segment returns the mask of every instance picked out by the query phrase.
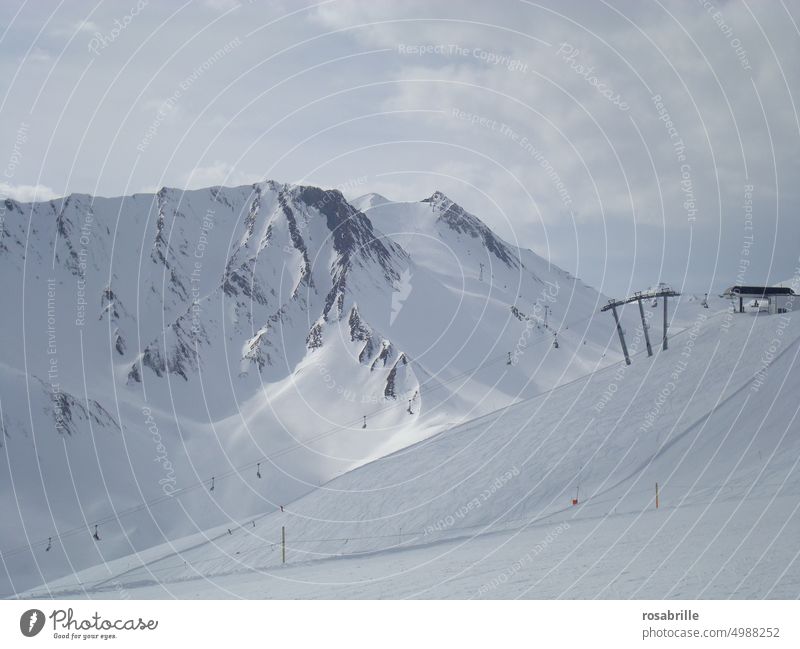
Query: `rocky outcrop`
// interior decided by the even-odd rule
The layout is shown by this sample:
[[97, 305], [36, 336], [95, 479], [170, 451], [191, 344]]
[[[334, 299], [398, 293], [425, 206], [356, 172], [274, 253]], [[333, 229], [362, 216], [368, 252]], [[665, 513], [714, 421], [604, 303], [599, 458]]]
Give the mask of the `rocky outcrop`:
[[62, 389], [54, 391], [51, 385], [34, 376], [43, 391], [48, 397], [45, 408], [45, 413], [51, 418], [58, 433], [71, 436], [79, 433], [84, 425], [90, 426], [96, 425], [102, 428], [112, 428], [120, 432], [121, 428], [114, 417], [97, 401], [92, 399], [81, 399]]
[[438, 213], [437, 223], [459, 234], [463, 234], [481, 240], [486, 249], [498, 259], [511, 268], [522, 268], [522, 262], [516, 254], [498, 238], [494, 234], [482, 221], [459, 206], [448, 198], [442, 192], [437, 191], [429, 198], [422, 201], [431, 204], [433, 210]]
[[409, 364], [405, 354], [401, 353], [388, 375], [385, 383], [384, 394], [385, 398], [393, 399], [397, 399], [397, 388], [399, 380], [399, 373]]

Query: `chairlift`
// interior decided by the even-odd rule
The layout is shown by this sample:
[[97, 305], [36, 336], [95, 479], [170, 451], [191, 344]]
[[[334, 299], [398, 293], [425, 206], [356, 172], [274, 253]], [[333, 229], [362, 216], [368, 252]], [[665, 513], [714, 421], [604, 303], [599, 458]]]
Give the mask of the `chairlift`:
[[211, 491], [213, 492], [215, 488], [215, 479], [212, 475], [210, 487], [209, 491]]
[[45, 552], [49, 552], [51, 550], [52, 546], [52, 538], [50, 537], [48, 537], [48, 544], [45, 550]]
[[364, 414], [363, 419], [362, 429], [364, 429], [367, 427], [366, 418], [366, 414], [365, 416]]
[[509, 350], [507, 360], [507, 365], [512, 365], [512, 362], [511, 353]]
[[96, 523], [93, 536], [94, 540], [99, 542], [102, 539], [99, 537], [98, 526]]
[[257, 463], [257, 474], [256, 474], [258, 479], [261, 479], [262, 477], [260, 470], [260, 463], [261, 462]]
[[557, 338], [557, 334], [554, 334], [554, 339], [553, 346], [556, 350], [557, 349], [559, 348], [559, 344]]
[[413, 415], [414, 413], [412, 409], [412, 405], [413, 399], [410, 399], [409, 398], [407, 411], [409, 415]]

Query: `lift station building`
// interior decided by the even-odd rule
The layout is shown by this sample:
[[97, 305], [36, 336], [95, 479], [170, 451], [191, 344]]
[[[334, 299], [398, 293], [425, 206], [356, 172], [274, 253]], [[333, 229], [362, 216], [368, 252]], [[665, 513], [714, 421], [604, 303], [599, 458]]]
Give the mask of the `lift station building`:
[[755, 306], [760, 307], [766, 302], [769, 314], [782, 313], [794, 310], [797, 296], [791, 287], [759, 286], [752, 286], [736, 285], [725, 290], [721, 297], [728, 298], [734, 301], [734, 312], [745, 313], [745, 303], [755, 302]]

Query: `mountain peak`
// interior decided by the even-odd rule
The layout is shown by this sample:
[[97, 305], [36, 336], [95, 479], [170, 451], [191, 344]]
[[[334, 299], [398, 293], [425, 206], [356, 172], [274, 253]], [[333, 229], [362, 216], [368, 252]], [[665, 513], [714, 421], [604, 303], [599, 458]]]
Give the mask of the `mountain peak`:
[[430, 197], [421, 201], [423, 203], [429, 203], [433, 212], [438, 212], [436, 223], [442, 225], [459, 234], [482, 240], [486, 248], [507, 265], [511, 267], [518, 267], [523, 264], [516, 254], [500, 239], [494, 233], [484, 222], [447, 197], [443, 192], [436, 190]]
[[430, 197], [422, 200], [421, 202], [426, 203], [430, 203], [437, 207], [444, 209], [455, 203], [447, 197], [442, 191], [436, 190]]
[[362, 212], [365, 212], [379, 206], [388, 204], [393, 202], [379, 193], [368, 193], [353, 199], [349, 201], [356, 209]]

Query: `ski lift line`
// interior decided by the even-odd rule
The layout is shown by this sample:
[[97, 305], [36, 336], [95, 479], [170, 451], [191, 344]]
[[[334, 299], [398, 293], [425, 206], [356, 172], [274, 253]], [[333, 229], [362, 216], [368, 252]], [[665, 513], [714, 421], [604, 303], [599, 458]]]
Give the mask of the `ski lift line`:
[[[432, 392], [442, 386], [459, 379], [474, 373], [479, 370], [491, 365], [499, 362], [508, 356], [501, 355], [484, 361], [475, 367], [461, 372], [461, 373], [447, 379], [440, 380], [439, 384], [427, 389], [428, 393]], [[596, 318], [597, 313], [591, 313], [590, 315], [573, 321], [566, 324], [562, 323], [559, 325], [566, 329]], [[528, 343], [525, 348], [529, 349], [548, 341], [547, 337], [534, 342]], [[393, 407], [397, 404], [390, 404], [390, 405], [373, 413], [378, 414], [389, 408]], [[409, 358], [411, 363], [419, 364], [414, 358]], [[427, 384], [421, 383], [420, 389]], [[525, 318], [531, 320], [530, 315]], [[434, 380], [429, 379], [428, 383]]]
[[[164, 495], [96, 520], [100, 524], [117, 522], [121, 519], [158, 505], [206, 485], [206, 481], [202, 480], [178, 489], [168, 495]], [[336, 426], [305, 441], [292, 444], [273, 453], [261, 460], [265, 461], [285, 455], [299, 448], [303, 448], [333, 434], [351, 429], [363, 420], [363, 416], [350, 422]], [[501, 354], [496, 357], [485, 361], [470, 369], [466, 370], [455, 376], [440, 380], [438, 384], [428, 389], [428, 393], [505, 359], [506, 354]], [[46, 544], [47, 541], [43, 540], [0, 553], [1, 557], [12, 556]], [[219, 475], [219, 480], [240, 474], [245, 470], [257, 467], [259, 461], [253, 461]], [[59, 540], [66, 539], [86, 531], [87, 527], [83, 526], [58, 534], [54, 538]], [[372, 412], [372, 416], [380, 414], [397, 407], [399, 403], [393, 403]], [[567, 327], [576, 325], [594, 318], [596, 314], [590, 315], [572, 322]], [[537, 393], [534, 398], [565, 386], [570, 383]], [[528, 345], [527, 349], [544, 341], [540, 340]], [[426, 384], [420, 384], [420, 389]], [[410, 362], [417, 362], [410, 358]], [[468, 422], [461, 422], [460, 426]], [[212, 492], [214, 483], [212, 478]]]
[[[160, 557], [149, 562], [143, 563], [129, 567], [117, 573], [89, 582], [84, 582], [84, 585], [90, 585], [95, 586], [116, 580], [137, 570], [144, 569], [150, 574], [165, 572], [168, 570], [174, 570], [182, 567], [187, 568], [194, 568], [194, 564], [215, 561], [219, 561], [219, 558], [213, 559], [200, 560], [190, 563], [182, 559], [179, 564], [172, 566], [166, 566], [159, 569], [150, 569], [151, 566], [171, 558], [176, 555], [180, 556], [182, 552], [176, 551], [171, 554]], [[213, 543], [222, 539], [228, 535], [228, 530], [213, 536], [206, 537], [206, 542]], [[182, 550], [187, 552], [201, 546], [195, 545]], [[246, 524], [240, 524], [237, 529], [247, 529]], [[195, 571], [200, 577], [202, 574]]]
[[[473, 373], [484, 367], [491, 365], [502, 360], [506, 356], [500, 356], [494, 358], [488, 359], [473, 368], [463, 371], [459, 374], [449, 378], [440, 380], [440, 384], [446, 384], [453, 381]], [[560, 327], [566, 329], [594, 319], [598, 316], [595, 312], [589, 315], [567, 323], [560, 323]], [[548, 341], [547, 337], [539, 340], [526, 344], [525, 349], [529, 349]], [[438, 388], [439, 384], [427, 389], [428, 394]], [[411, 363], [420, 364], [414, 358], [408, 358]], [[526, 320], [532, 321], [531, 316], [526, 316]], [[420, 389], [427, 384], [422, 382]], [[430, 378], [429, 382], [434, 380]], [[380, 410], [374, 414], [380, 413]]]
[[[299, 543], [322, 543], [327, 542], [346, 543], [351, 541], [406, 537], [412, 537], [410, 541], [437, 533], [444, 534], [474, 530], [483, 528], [488, 533], [508, 532], [523, 529], [537, 523], [544, 522], [556, 515], [571, 511], [570, 506], [547, 513], [531, 517], [507, 519], [497, 524], [450, 527], [446, 529], [422, 532], [403, 532], [375, 535], [348, 536], [324, 538], [303, 538], [293, 540], [290, 548], [302, 554], [332, 557], [358, 556], [407, 546], [409, 543], [400, 543], [385, 547], [365, 549], [347, 553], [321, 552], [307, 551], [293, 546]], [[269, 570], [277, 565], [249, 566], [238, 561], [241, 556], [265, 550], [264, 545], [239, 551], [234, 554], [226, 553], [214, 558], [200, 559], [189, 562], [183, 560], [173, 565], [154, 568], [149, 566], [172, 557], [166, 556], [155, 560], [150, 563], [134, 567], [112, 576], [81, 583], [85, 587], [94, 587], [119, 577], [134, 570], [147, 568], [149, 574], [161, 574], [187, 568], [194, 570], [199, 565], [232, 560], [250, 571]], [[597, 498], [605, 494], [600, 493], [587, 497], [581, 504], [581, 508], [590, 501], [594, 504], [619, 503], [620, 498]], [[694, 490], [699, 493], [730, 486], [731, 485], [713, 485]], [[224, 573], [197, 573], [201, 577], [211, 577], [232, 573], [228, 571]], [[280, 544], [259, 536], [259, 539], [276, 549]], [[210, 540], [216, 540], [228, 536], [230, 532], [226, 530]], [[642, 487], [636, 494], [650, 493], [650, 487]], [[687, 488], [687, 485], [673, 485], [666, 483], [671, 488]], [[238, 529], [246, 529], [246, 525], [241, 524]], [[775, 484], [774, 486], [785, 486], [785, 484]], [[510, 525], [514, 523], [522, 523], [519, 525]], [[33, 596], [39, 595], [34, 591]]]
[[[436, 385], [427, 389], [428, 393], [432, 392], [442, 386], [459, 379], [474, 373], [477, 371], [500, 361], [508, 357], [502, 355], [491, 359], [487, 360], [475, 367], [464, 371], [459, 374], [447, 379], [443, 379]], [[572, 327], [595, 318], [597, 314], [592, 314], [588, 316], [563, 325], [565, 329]], [[527, 344], [525, 348], [528, 349], [548, 341], [547, 337]], [[418, 363], [414, 358], [408, 358], [411, 363]], [[382, 413], [381, 409], [372, 414]], [[427, 384], [421, 383], [420, 389]], [[396, 404], [391, 404], [391, 408]]]
[[[346, 543], [350, 541], [406, 537], [411, 536], [410, 542], [435, 532], [445, 533], [474, 530], [481, 525], [452, 527], [432, 532], [402, 532], [389, 534], [313, 539], [297, 539], [292, 543], [329, 542]], [[264, 547], [259, 546], [248, 550], [239, 551], [235, 554], [206, 559], [199, 559], [190, 563], [183, 561], [178, 564], [157, 569], [148, 568], [149, 573], [159, 574], [188, 567], [193, 569], [200, 564], [218, 563], [229, 558], [241, 564], [238, 558], [243, 555], [258, 551], [264, 551]], [[489, 532], [505, 532], [517, 530], [545, 520], [556, 514], [567, 512], [566, 508], [531, 518], [506, 519], [499, 525], [493, 525]], [[409, 544], [403, 542], [391, 546], [361, 550], [347, 553], [343, 552], [314, 552], [292, 547], [297, 553], [328, 557], [358, 556], [403, 547]], [[673, 488], [687, 488], [699, 494], [714, 489], [720, 489], [731, 485], [712, 485], [696, 490], [692, 486], [668, 484]], [[619, 503], [620, 498], [605, 498], [597, 501], [598, 494], [589, 498], [594, 504]], [[249, 566], [242, 564], [247, 570], [254, 571], [268, 570], [275, 565]], [[84, 586], [96, 586], [112, 578], [104, 578], [97, 581], [84, 583]], [[202, 577], [220, 576], [220, 573], [197, 573]], [[775, 483], [767, 486], [783, 487], [786, 483]], [[507, 526], [512, 523], [523, 523], [525, 525]], [[277, 546], [277, 542], [271, 544], [273, 551]], [[114, 578], [120, 578], [118, 573]]]
[[[214, 491], [216, 479], [222, 479], [243, 473], [245, 469], [260, 465], [261, 461], [255, 461], [231, 470], [218, 476], [212, 476], [210, 489], [206, 480], [199, 481], [176, 490], [171, 494], [158, 497], [97, 520], [100, 525], [119, 521], [121, 519], [166, 502], [200, 487]], [[58, 534], [54, 537], [48, 537], [48, 541], [38, 541], [26, 546], [22, 546], [0, 553], [3, 558], [31, 550], [36, 547], [52, 542], [52, 538], [63, 540], [85, 532], [87, 526], [82, 526]], [[301, 443], [297, 443], [284, 448], [270, 455], [267, 460], [285, 455], [299, 447], [313, 443], [324, 437], [346, 429], [345, 427], [336, 427]], [[504, 359], [502, 355], [483, 365], [497, 362]], [[379, 413], [397, 405], [392, 404], [376, 412]], [[545, 391], [534, 396], [540, 396], [550, 391]], [[354, 423], [362, 420], [358, 419]]]
[[[340, 537], [320, 538], [304, 538], [292, 540], [292, 547], [296, 544], [301, 543], [348, 542], [352, 541], [407, 537], [411, 537], [412, 541], [433, 532], [401, 532], [396, 533]], [[248, 550], [239, 551], [237, 555], [229, 555], [206, 559], [200, 559], [189, 563], [191, 567], [205, 563], [217, 563], [228, 558], [235, 559], [243, 555], [265, 550], [262, 545]], [[295, 548], [297, 551], [309, 554], [323, 554], [333, 556], [348, 556], [370, 553], [387, 548], [372, 549], [350, 553], [314, 553]], [[460, 526], [435, 531], [442, 533], [470, 530], [481, 526]], [[184, 567], [184, 562], [175, 565], [157, 569], [151, 569], [150, 572], [163, 572]], [[521, 522], [529, 523], [536, 522], [543, 517], [532, 518], [511, 519], [504, 523]], [[228, 535], [226, 531], [218, 536], [220, 538]], [[91, 583], [100, 583], [109, 579], [104, 577], [100, 582], [88, 582]], [[403, 544], [397, 544], [389, 547], [396, 548]], [[544, 517], [553, 515], [549, 514]]]
[[[86, 586], [97, 586], [135, 570], [146, 568], [150, 574], [159, 574], [184, 568], [194, 568], [200, 564], [217, 563], [230, 559], [238, 562], [238, 558], [244, 555], [266, 550], [264, 546], [259, 546], [246, 550], [238, 551], [234, 554], [227, 553], [217, 557], [188, 562], [184, 560], [172, 565], [155, 568], [148, 567], [171, 557], [170, 555], [154, 560], [148, 564], [130, 568], [109, 577], [103, 577], [97, 580], [82, 583]], [[333, 538], [309, 539], [296, 539], [291, 543], [334, 542], [345, 542], [357, 540], [366, 540], [405, 537], [420, 537], [423, 533], [397, 533], [368, 536], [357, 536]], [[227, 529], [209, 540], [213, 541], [228, 537], [230, 533]], [[306, 554], [330, 554], [330, 556], [340, 556], [340, 554], [326, 553], [315, 553], [288, 546], [287, 547]], [[257, 538], [272, 546], [273, 551], [280, 543], [269, 541], [261, 536]], [[247, 529], [246, 525], [240, 524], [237, 529]], [[244, 566], [250, 569], [258, 569], [254, 566]]]
[[[147, 568], [148, 574], [162, 574], [182, 569], [191, 569], [200, 578], [216, 577], [240, 573], [238, 570], [215, 571], [204, 573], [195, 570], [197, 565], [209, 563], [218, 563], [231, 559], [248, 571], [255, 571], [259, 572], [277, 568], [279, 564], [249, 565], [242, 563], [239, 559], [242, 555], [251, 553], [255, 551], [264, 551], [266, 547], [258, 547], [248, 550], [238, 551], [234, 554], [226, 554], [215, 558], [201, 559], [191, 562], [182, 561], [175, 565], [158, 568], [150, 568], [148, 564], [132, 568], [111, 577], [104, 577], [100, 579], [81, 583], [84, 588], [95, 588], [114, 579], [119, 579], [120, 574], [124, 574], [142, 568]], [[310, 551], [288, 546], [286, 548], [300, 554], [331, 558], [367, 555], [386, 550], [409, 547], [409, 543], [419, 538], [421, 534], [417, 534], [409, 542], [396, 544], [389, 546], [349, 552], [334, 552]], [[314, 540], [308, 539], [304, 542], [320, 542], [329, 541], [346, 543], [353, 540], [380, 538], [398, 538], [398, 536], [414, 536], [414, 533], [402, 533], [375, 536], [347, 537]], [[272, 552], [279, 547], [279, 543], [267, 542]], [[35, 597], [43, 595], [45, 591], [34, 591], [30, 596]], [[472, 528], [451, 528], [447, 531]], [[227, 537], [227, 532], [221, 535]], [[154, 563], [163, 559], [156, 559]]]
[[[122, 518], [135, 514], [173, 499], [201, 487], [214, 491], [216, 482], [235, 475], [239, 475], [244, 471], [258, 466], [259, 461], [254, 461], [212, 477], [210, 488], [206, 479], [181, 487], [170, 494], [157, 497], [126, 509], [96, 520], [100, 525], [118, 521]], [[304, 441], [298, 442], [278, 450], [260, 461], [265, 461], [282, 456], [301, 447], [305, 447], [333, 434], [351, 429], [355, 425], [363, 420], [363, 417], [346, 424], [337, 426]], [[477, 370], [502, 360], [505, 356], [498, 357], [453, 377], [441, 380], [438, 385], [428, 390], [430, 392]], [[47, 544], [47, 540], [40, 540], [25, 546], [20, 546], [0, 553], [2, 557], [12, 556]], [[63, 540], [85, 532], [88, 526], [81, 526], [48, 538]], [[402, 404], [392, 403], [372, 413], [373, 417]]]
[[[388, 534], [322, 538], [317, 539], [309, 538], [293, 540], [290, 548], [299, 553], [335, 557], [340, 556], [358, 556], [409, 545], [401, 543], [386, 547], [368, 549], [346, 553], [333, 553], [306, 551], [293, 546], [300, 543], [348, 542], [362, 540], [372, 540], [403, 537], [412, 537], [410, 541], [435, 533], [448, 533], [472, 530], [482, 527], [481, 525], [450, 527], [446, 529], [424, 532], [401, 532]], [[169, 555], [140, 566], [135, 566], [115, 575], [88, 582], [82, 582], [82, 587], [94, 587], [136, 570], [146, 568], [149, 574], [161, 574], [185, 568], [195, 569], [199, 565], [224, 561], [232, 559], [239, 564], [238, 558], [243, 555], [266, 550], [263, 545], [240, 551], [235, 554], [226, 553], [214, 558], [200, 559], [189, 562], [183, 560], [173, 565], [154, 568], [149, 566], [171, 557]], [[493, 531], [499, 532], [520, 529], [531, 524], [543, 521], [566, 510], [559, 510], [532, 518], [509, 519], [503, 522], [502, 527], [495, 525]], [[230, 529], [225, 530], [209, 540], [218, 540], [230, 536]], [[257, 566], [244, 566], [248, 570], [268, 569], [276, 566], [271, 565]], [[280, 544], [258, 537], [274, 549]], [[218, 576], [218, 573], [198, 573], [200, 577]], [[508, 523], [525, 523], [516, 527], [507, 527]], [[608, 499], [600, 502], [610, 502], [616, 499]], [[245, 529], [245, 525], [240, 525], [238, 529]]]
[[[443, 530], [402, 532], [373, 535], [349, 536], [322, 538], [302, 538], [293, 540], [291, 544], [304, 543], [345, 542], [360, 540], [406, 537], [420, 538], [430, 534], [472, 530], [482, 525], [467, 526], [449, 527]], [[503, 527], [499, 531], [505, 531], [511, 529], [519, 529], [515, 527], [506, 527], [512, 523], [523, 523], [527, 525], [548, 519], [555, 515], [569, 510], [564, 508], [546, 514], [542, 514], [534, 517], [508, 518], [493, 527]], [[708, 485], [698, 489], [693, 485], [673, 484], [668, 482], [662, 485], [674, 489], [687, 489], [698, 494], [731, 486], [747, 486], [743, 483], [739, 485], [724, 484]], [[598, 499], [605, 494], [600, 492], [586, 498], [584, 503], [589, 502], [600, 504], [620, 501], [618, 497]], [[260, 546], [249, 550], [240, 551], [238, 555], [263, 550]], [[641, 489], [631, 492], [633, 494], [643, 494], [649, 492], [649, 488], [642, 487]], [[221, 560], [219, 558], [194, 561], [192, 565], [204, 562], [215, 562]], [[765, 486], [783, 487], [786, 483], [773, 483]], [[246, 525], [239, 525], [240, 529], [246, 529]]]
[[[83, 586], [95, 586], [119, 577], [134, 570], [147, 567], [149, 573], [158, 574], [187, 567], [194, 569], [197, 565], [209, 563], [218, 563], [227, 559], [232, 559], [238, 563], [238, 557], [265, 549], [262, 545], [232, 554], [206, 559], [200, 559], [190, 562], [183, 560], [178, 564], [156, 568], [149, 568], [147, 564], [136, 566], [116, 575], [89, 582], [83, 582]], [[292, 544], [302, 543], [343, 542], [389, 538], [412, 537], [411, 541], [429, 534], [467, 531], [482, 527], [481, 525], [450, 527], [446, 529], [422, 532], [404, 532], [376, 535], [369, 535], [312, 539], [295, 539]], [[533, 517], [526, 517], [503, 520], [499, 525], [493, 525], [491, 530], [484, 526], [490, 532], [503, 532], [517, 530], [548, 519], [557, 514], [567, 512], [571, 508], [563, 508], [552, 512]], [[707, 492], [737, 485], [725, 484], [710, 485], [697, 488], [693, 485], [665, 483], [665, 486], [675, 489], [688, 489], [698, 495]], [[316, 554], [334, 557], [339, 556], [353, 556], [401, 547], [403, 543], [383, 548], [377, 548], [349, 553], [337, 553], [310, 552], [295, 548], [297, 552], [308, 554]], [[594, 504], [619, 503], [618, 497], [597, 499], [604, 493], [598, 493], [587, 498], [582, 505], [589, 501]], [[250, 570], [268, 569], [272, 566], [244, 566]], [[785, 483], [769, 483], [763, 486], [786, 487]], [[217, 540], [228, 535], [226, 531], [208, 540]], [[275, 548], [279, 544], [267, 541], [262, 537], [257, 537]], [[149, 565], [168, 559], [170, 555], [152, 561]], [[636, 494], [648, 492], [649, 488], [643, 488], [635, 492]], [[240, 524], [237, 529], [247, 529], [247, 524]], [[508, 527], [513, 523], [524, 523], [522, 525]]]
[[[206, 481], [202, 480], [176, 490], [170, 494], [159, 497], [97, 520], [99, 524], [118, 522], [121, 518], [130, 516], [187, 493], [200, 487], [206, 487]], [[333, 434], [349, 429], [361, 420], [361, 418], [344, 425], [337, 426], [307, 440], [290, 445], [271, 454], [265, 460], [280, 457], [300, 447], [305, 447]], [[442, 379], [439, 384], [427, 390], [430, 392], [447, 384], [503, 360], [505, 355], [500, 355], [492, 359], [484, 362], [475, 367], [447, 379]], [[26, 546], [19, 546], [11, 550], [0, 553], [3, 558], [31, 550], [48, 542], [41, 540]], [[219, 479], [224, 479], [236, 475], [240, 475], [244, 470], [259, 466], [260, 462], [252, 462], [219, 475]], [[53, 538], [63, 540], [85, 532], [87, 527], [83, 526], [58, 534]], [[377, 415], [395, 407], [399, 404], [393, 403], [371, 413]], [[216, 475], [212, 478], [210, 491], [214, 491]], [[592, 316], [580, 320], [589, 320]], [[547, 390], [538, 395], [545, 394]]]
[[[257, 472], [260, 472], [260, 463], [275, 457], [280, 457], [297, 448], [306, 446], [334, 433], [349, 429], [357, 423], [362, 422], [362, 417], [347, 424], [337, 426], [305, 441], [296, 443], [278, 450], [260, 461], [252, 462], [222, 474], [212, 477], [210, 488], [207, 481], [203, 480], [177, 489], [171, 494], [158, 497], [97, 520], [100, 525], [116, 521], [120, 518], [137, 513], [149, 507], [160, 504], [202, 486], [214, 492], [216, 479], [224, 479], [233, 475], [237, 475], [242, 471], [249, 468], [257, 467]], [[47, 543], [47, 541], [43, 540], [34, 542], [27, 546], [22, 546], [0, 553], [2, 557], [11, 556]], [[81, 526], [48, 538], [63, 539], [85, 532], [87, 526]], [[371, 414], [376, 415], [399, 405], [393, 402]], [[457, 380], [461, 375], [441, 380], [440, 385]], [[471, 370], [467, 370], [464, 374], [474, 373], [480, 366]], [[482, 365], [485, 366], [498, 361], [495, 359]], [[440, 386], [435, 386], [430, 391]]]
[[[224, 479], [236, 475], [241, 475], [245, 470], [257, 467], [259, 463], [283, 456], [301, 447], [305, 447], [333, 434], [350, 429], [362, 421], [362, 416], [348, 424], [337, 426], [307, 440], [287, 446], [267, 456], [232, 469], [225, 473], [213, 476], [217, 479]], [[207, 488], [208, 481], [204, 479], [177, 489], [170, 494], [163, 495], [95, 520], [95, 523], [100, 525], [117, 522], [121, 519], [179, 497], [200, 487]], [[2, 558], [12, 556], [51, 544], [53, 538], [60, 541], [86, 532], [88, 526], [81, 526], [66, 531], [39, 541], [0, 552]], [[428, 392], [492, 364], [505, 360], [506, 354], [500, 355], [458, 375], [440, 381], [438, 385], [431, 387]], [[565, 387], [586, 377], [578, 377], [577, 379], [533, 395], [531, 399]], [[401, 405], [400, 403], [392, 403], [372, 413], [376, 415]], [[576, 321], [572, 325], [591, 319], [596, 316], [594, 314]], [[461, 426], [469, 422], [461, 422], [452, 428]], [[616, 365], [613, 364], [604, 369], [610, 369]], [[441, 431], [445, 433], [453, 428]], [[674, 335], [679, 335], [687, 328]]]
[[[195, 569], [199, 564], [214, 563], [232, 559], [241, 568], [247, 571], [254, 571], [261, 572], [277, 568], [279, 564], [249, 565], [239, 560], [242, 555], [252, 551], [246, 550], [233, 554], [229, 554], [211, 559], [202, 559], [189, 563], [184, 561], [173, 566], [167, 566], [159, 568], [148, 568], [148, 574], [153, 576], [168, 573], [173, 573], [177, 570], [185, 569], [194, 572], [195, 576], [189, 579], [205, 579], [235, 574], [241, 574], [241, 570], [233, 569], [218, 571], [211, 571], [204, 573]], [[396, 549], [403, 546], [396, 545], [374, 550], [367, 550], [348, 553], [338, 552], [314, 552], [288, 546], [287, 549], [303, 555], [312, 555], [318, 557], [333, 558], [368, 554], [387, 549]], [[105, 577], [92, 581], [81, 582], [80, 586], [101, 592], [105, 589], [99, 588], [113, 579], [119, 579], [119, 574], [111, 577]], [[35, 598], [53, 594], [43, 591], [33, 591], [28, 596]], [[125, 571], [126, 573], [148, 566], [144, 564]], [[279, 547], [280, 543], [270, 543], [272, 552]], [[266, 548], [260, 547], [256, 550], [263, 550]]]

